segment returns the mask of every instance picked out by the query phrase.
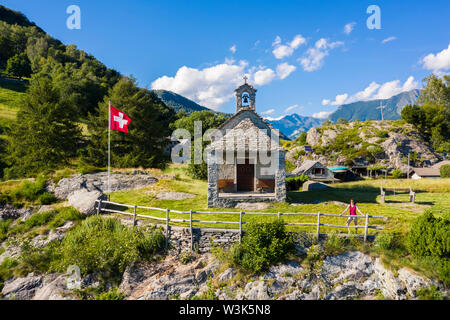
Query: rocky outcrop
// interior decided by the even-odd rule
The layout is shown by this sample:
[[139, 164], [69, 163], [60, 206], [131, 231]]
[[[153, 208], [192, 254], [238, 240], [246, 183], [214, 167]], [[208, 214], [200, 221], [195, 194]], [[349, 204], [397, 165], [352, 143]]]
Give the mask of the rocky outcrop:
[[[363, 157], [352, 159], [355, 163], [368, 164], [368, 159], [374, 164], [385, 165], [391, 168], [399, 169], [406, 173], [408, 167], [405, 161], [409, 153], [417, 153], [416, 166], [428, 166], [440, 160], [440, 156], [427, 144], [416, 130], [410, 124], [398, 124], [388, 121], [368, 121], [364, 122], [351, 122], [347, 124], [334, 125], [318, 128], [311, 128], [307, 134], [307, 141], [316, 151], [306, 158], [318, 161], [327, 166], [340, 165], [344, 165], [348, 162], [346, 156], [341, 153], [339, 149], [330, 149], [338, 136], [343, 133], [347, 144], [356, 150], [366, 149], [361, 153], [374, 154], [375, 160]], [[319, 147], [328, 147], [326, 154], [320, 153]], [[356, 136], [354, 130], [357, 129]]]
[[5, 282], [2, 291], [3, 298], [6, 299], [29, 300], [34, 296], [36, 289], [42, 284], [43, 276], [36, 276], [31, 272], [27, 277], [21, 278], [13, 278]]
[[[69, 195], [80, 190], [84, 189], [89, 192], [97, 191], [101, 193], [107, 193], [107, 172], [99, 172], [101, 173], [83, 174], [77, 174], [69, 178], [65, 178], [60, 180], [54, 191], [55, 195], [58, 199], [67, 199]], [[152, 176], [140, 173], [138, 174], [126, 174], [122, 173], [118, 174], [115, 173], [111, 175], [111, 191], [115, 192], [116, 191], [136, 189], [145, 187], [155, 183], [159, 180]]]
[[8, 205], [3, 205], [5, 206], [0, 205], [0, 220], [13, 219], [17, 219], [31, 214], [32, 213], [32, 209], [20, 208], [15, 208], [14, 206]]
[[180, 200], [189, 199], [195, 197], [196, 195], [190, 193], [178, 192], [163, 192], [156, 194], [156, 198], [160, 200]]
[[187, 299], [199, 292], [201, 286], [206, 284], [207, 280], [215, 274], [218, 264], [212, 261], [210, 255], [204, 255], [187, 264], [182, 264], [178, 256], [170, 256], [163, 261], [156, 263], [148, 263], [136, 264], [127, 268], [123, 275], [120, 287], [127, 295], [127, 299], [134, 300], [165, 300], [176, 297], [183, 299]]

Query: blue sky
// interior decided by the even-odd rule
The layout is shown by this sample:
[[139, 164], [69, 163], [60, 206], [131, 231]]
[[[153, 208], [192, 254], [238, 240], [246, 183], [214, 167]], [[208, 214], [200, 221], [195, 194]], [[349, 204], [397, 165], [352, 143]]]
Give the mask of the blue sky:
[[[450, 1], [292, 1], [155, 1], [133, 0], [124, 1], [50, 0], [31, 1], [27, 0], [1, 0], [1, 4], [22, 12], [51, 35], [67, 44], [74, 44], [123, 74], [134, 76], [142, 87], [170, 89], [203, 105], [225, 112], [234, 112], [233, 90], [242, 80], [242, 75], [247, 74], [257, 89], [256, 106], [258, 112], [273, 118], [294, 112], [304, 115], [324, 116], [337, 108], [338, 104], [367, 99], [384, 98], [400, 92], [421, 86], [423, 78], [432, 72], [441, 75], [450, 71]], [[81, 8], [81, 30], [68, 30], [66, 8], [73, 4]], [[370, 5], [377, 5], [381, 12], [381, 29], [368, 29], [366, 22], [371, 15], [365, 12]]]

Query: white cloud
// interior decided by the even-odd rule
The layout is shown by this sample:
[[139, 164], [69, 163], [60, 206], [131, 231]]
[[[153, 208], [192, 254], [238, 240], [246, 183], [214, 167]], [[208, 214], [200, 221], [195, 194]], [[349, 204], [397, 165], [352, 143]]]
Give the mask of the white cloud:
[[262, 112], [261, 113], [261, 114], [266, 115], [270, 115], [274, 113], [275, 111], [275, 109], [269, 109], [269, 110]]
[[322, 112], [314, 113], [312, 116], [312, 117], [320, 119], [325, 119], [329, 117], [329, 115], [333, 112], [324, 111], [320, 111]]
[[280, 120], [285, 116], [281, 116], [276, 118], [270, 117], [266, 117], [264, 118], [270, 121], [276, 121]]
[[280, 64], [279, 64], [276, 69], [277, 76], [281, 79], [283, 79], [287, 78], [290, 74], [296, 70], [296, 67], [293, 65], [289, 65], [289, 64], [285, 62]]
[[364, 101], [378, 99], [386, 99], [398, 94], [402, 92], [408, 91], [419, 88], [419, 83], [413, 79], [415, 78], [411, 76], [402, 84], [399, 80], [390, 81], [380, 85], [375, 82], [370, 83], [368, 87], [363, 90], [356, 93], [350, 96], [346, 93], [337, 95], [334, 101], [327, 99], [322, 99], [322, 105], [326, 105], [337, 106], [354, 102], [359, 101]]
[[450, 43], [448, 47], [448, 48], [444, 49], [436, 54], [431, 53], [424, 57], [421, 61], [425, 69], [431, 70], [434, 72], [438, 72], [444, 70], [450, 69]]
[[398, 38], [394, 36], [392, 36], [387, 38], [383, 40], [382, 39], [382, 44], [392, 41], [396, 40]]
[[284, 113], [288, 113], [295, 109], [297, 109], [299, 107], [298, 104], [294, 104], [296, 105], [293, 105], [289, 107], [287, 107], [284, 111]]
[[229, 48], [229, 49], [233, 54], [236, 53], [237, 49], [236, 45], [234, 43], [234, 45]]
[[245, 70], [248, 64], [245, 60], [238, 63], [232, 63], [227, 62], [203, 69], [192, 68], [185, 66], [181, 67], [173, 77], [163, 76], [152, 82], [151, 89], [165, 89], [182, 95], [200, 104], [210, 108], [217, 109], [224, 103], [233, 97], [234, 89], [243, 82], [242, 77], [245, 73]]
[[256, 85], [264, 85], [269, 83], [273, 81], [276, 76], [275, 72], [272, 69], [268, 68], [267, 69], [256, 71], [253, 76], [253, 80]]
[[299, 61], [303, 67], [304, 70], [309, 72], [314, 71], [321, 68], [323, 64], [323, 59], [329, 54], [329, 50], [335, 48], [344, 44], [344, 43], [340, 41], [330, 42], [325, 38], [321, 38], [315, 43], [314, 47], [310, 47], [307, 51], [305, 56], [299, 59]]
[[356, 22], [352, 22], [347, 24], [344, 26], [344, 33], [348, 35], [353, 31], [354, 27], [356, 24]]
[[290, 43], [286, 44], [281, 44], [281, 39], [278, 35], [272, 44], [275, 48], [272, 52], [277, 59], [282, 59], [286, 57], [291, 56], [298, 47], [306, 43], [306, 39], [299, 34], [294, 37], [294, 38]]

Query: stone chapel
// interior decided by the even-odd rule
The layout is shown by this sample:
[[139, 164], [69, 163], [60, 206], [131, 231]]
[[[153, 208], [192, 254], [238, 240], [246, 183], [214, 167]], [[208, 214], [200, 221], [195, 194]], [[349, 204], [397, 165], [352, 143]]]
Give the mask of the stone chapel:
[[236, 113], [217, 129], [218, 136], [211, 136], [211, 144], [207, 147], [208, 161], [208, 192], [207, 197], [208, 207], [214, 208], [221, 207], [233, 207], [242, 202], [286, 202], [285, 171], [285, 150], [279, 145], [279, 132], [255, 112], [255, 98], [257, 90], [251, 85], [246, 82], [248, 78], [244, 77], [245, 82], [235, 90], [236, 100]]

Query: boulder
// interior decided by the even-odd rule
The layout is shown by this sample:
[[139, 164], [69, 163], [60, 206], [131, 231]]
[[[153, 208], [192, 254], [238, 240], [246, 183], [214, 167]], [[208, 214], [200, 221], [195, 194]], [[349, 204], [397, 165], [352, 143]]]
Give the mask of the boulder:
[[69, 292], [66, 286], [66, 275], [62, 274], [50, 274], [47, 276], [45, 276], [40, 287], [35, 291], [35, 295], [33, 296], [32, 300], [65, 300], [69, 299]]
[[321, 135], [315, 127], [313, 127], [307, 132], [307, 136], [306, 140], [309, 145], [311, 146], [315, 146], [319, 144]]
[[[69, 178], [64, 178], [60, 180], [54, 191], [55, 195], [58, 199], [66, 199], [73, 193], [82, 189], [86, 189], [88, 192], [97, 191], [105, 194], [108, 190], [108, 177], [107, 172], [99, 172], [101, 173], [81, 174], [77, 174]], [[158, 179], [152, 176], [145, 174], [128, 174], [120, 173], [111, 175], [111, 191], [115, 192], [116, 191], [136, 189], [142, 188], [156, 183]]]
[[97, 190], [95, 191], [89, 191], [86, 189], [81, 189], [74, 192], [69, 195], [68, 200], [69, 204], [75, 208], [81, 213], [86, 215], [90, 215], [96, 213], [95, 205], [97, 200], [101, 199], [106, 201], [106, 196], [102, 192]]
[[27, 277], [23, 278], [13, 278], [5, 282], [2, 290], [2, 294], [5, 299], [30, 300], [34, 296], [35, 292], [42, 282], [43, 278], [40, 276], [35, 276], [31, 272]]
[[333, 187], [321, 182], [313, 181], [309, 180], [311, 181], [307, 181], [303, 184], [302, 189], [304, 191], [308, 191], [323, 190], [333, 188]]
[[13, 219], [17, 219], [24, 216], [32, 214], [32, 210], [30, 209], [20, 208], [16, 208], [10, 205], [6, 205], [4, 206], [0, 205], [0, 220]]
[[398, 271], [398, 279], [403, 282], [409, 295], [413, 298], [417, 297], [417, 290], [421, 289], [428, 288], [431, 286], [432, 282], [428, 279], [421, 276], [405, 268], [403, 268]]
[[232, 279], [236, 274], [236, 270], [233, 268], [228, 268], [218, 276], [219, 283], [220, 282], [226, 282]]
[[265, 281], [260, 280], [258, 281], [250, 282], [245, 286], [243, 294], [243, 298], [247, 299], [248, 300], [269, 300], [270, 298], [268, 291], [268, 287]]
[[374, 271], [377, 278], [381, 283], [381, 291], [383, 295], [389, 298], [396, 300], [402, 300], [406, 299], [406, 292], [407, 292], [406, 288], [399, 279], [395, 277], [393, 273], [385, 268], [380, 261], [378, 257], [374, 264]]

